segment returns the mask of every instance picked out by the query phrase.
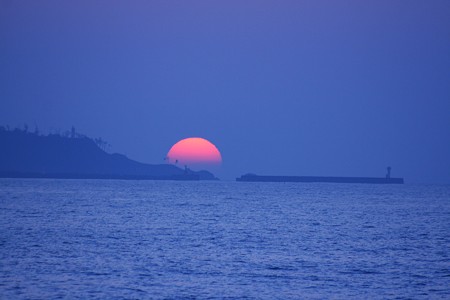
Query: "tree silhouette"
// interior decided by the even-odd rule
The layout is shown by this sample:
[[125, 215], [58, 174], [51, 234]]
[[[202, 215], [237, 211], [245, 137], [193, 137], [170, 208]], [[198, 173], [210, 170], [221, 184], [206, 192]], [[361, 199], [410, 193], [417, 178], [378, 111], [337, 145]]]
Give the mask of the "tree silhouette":
[[106, 152], [107, 148], [111, 145], [105, 141], [100, 137], [99, 138], [95, 138], [94, 141], [99, 148]]

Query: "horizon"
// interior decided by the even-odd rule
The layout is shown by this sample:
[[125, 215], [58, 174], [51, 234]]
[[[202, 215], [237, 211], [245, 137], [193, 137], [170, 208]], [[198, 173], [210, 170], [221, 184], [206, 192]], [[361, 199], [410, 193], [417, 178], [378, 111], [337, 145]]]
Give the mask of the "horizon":
[[[118, 154], [132, 161], [151, 166], [160, 165], [171, 165], [181, 170], [187, 170], [197, 172], [201, 172], [206, 171], [215, 176], [215, 180], [230, 181], [254, 181], [252, 180], [242, 180], [243, 177], [251, 176], [262, 177], [282, 177], [282, 180], [268, 181], [266, 182], [300, 182], [294, 178], [305, 177], [310, 178], [302, 182], [335, 182], [350, 183], [341, 179], [356, 179], [360, 184], [363, 179], [378, 179], [377, 183], [384, 183], [385, 178], [391, 179], [397, 183], [403, 183], [404, 178], [399, 176], [395, 177], [391, 177], [391, 167], [387, 167], [385, 177], [377, 176], [378, 177], [342, 176], [329, 176], [325, 175], [317, 176], [307, 176], [306, 174], [298, 175], [268, 174], [256, 174], [248, 172], [240, 176], [236, 175], [232, 180], [228, 179], [221, 179], [217, 177], [217, 171], [220, 171], [221, 162], [213, 161], [209, 161], [212, 157], [206, 156], [207, 161], [197, 161], [185, 162], [172, 159], [172, 163], [169, 158], [170, 151], [162, 164], [149, 164], [137, 161], [129, 158], [124, 154], [115, 152], [107, 151], [111, 145], [100, 137], [96, 138], [90, 136], [76, 131], [74, 126], [69, 130], [57, 130], [47, 133], [40, 131], [37, 125], [32, 131], [26, 123], [23, 128], [0, 125], [0, 134], [2, 131], [14, 134], [21, 134], [32, 135], [43, 138], [56, 136], [63, 139], [86, 139], [94, 143], [97, 149], [109, 155], [114, 155]], [[67, 173], [68, 178], [77, 178], [72, 176], [82, 176], [78, 178], [89, 178], [94, 175], [92, 178], [100, 178], [93, 174], [81, 174]], [[198, 158], [203, 158], [191, 151], [196, 150], [190, 149], [186, 154], [188, 155], [187, 159]], [[15, 174], [13, 178], [17, 178], [21, 171], [15, 170], [9, 170], [13, 172], [6, 171], [6, 174]], [[115, 179], [137, 179], [132, 176], [123, 174], [121, 178]], [[175, 144], [188, 140], [193, 139], [197, 140], [202, 138], [195, 137], [182, 140]], [[53, 178], [49, 173], [50, 177], [42, 172], [43, 177], [37, 178]], [[32, 172], [24, 172], [25, 178], [28, 178]], [[54, 178], [65, 178], [58, 174], [53, 174], [58, 176]], [[314, 178], [323, 178], [318, 181], [313, 181]], [[188, 156], [192, 154], [196, 154], [193, 158]], [[147, 181], [150, 178], [140, 178]], [[258, 181], [267, 181], [265, 180], [255, 180]], [[116, 178], [113, 175], [112, 179]]]
[[[165, 158], [163, 162], [143, 162], [128, 156], [126, 153], [117, 152], [110, 150], [113, 149], [112, 145], [101, 137], [93, 137], [88, 134], [79, 132], [75, 132], [76, 130], [75, 126], [71, 126], [71, 130], [63, 130], [59, 128], [53, 128], [47, 131], [41, 130], [36, 123], [34, 129], [30, 127], [26, 122], [21, 126], [17, 126], [13, 127], [9, 125], [0, 125], [0, 127], [10, 131], [18, 130], [20, 131], [45, 137], [46, 136], [55, 135], [66, 138], [87, 138], [93, 141], [99, 149], [109, 154], [120, 154], [134, 161], [145, 164], [152, 165], [173, 165], [180, 169], [187, 167], [193, 171], [208, 171], [215, 175], [219, 180], [226, 181], [234, 181], [239, 177], [246, 174], [254, 174], [260, 176], [297, 176], [320, 177], [360, 177], [383, 178], [385, 173], [380, 172], [380, 174], [368, 176], [363, 176], [356, 174], [343, 176], [338, 174], [331, 175], [327, 174], [312, 175], [308, 174], [273, 174], [265, 172], [257, 173], [249, 171], [241, 174], [232, 174], [225, 178], [220, 178], [221, 170], [221, 166], [215, 165], [211, 166], [199, 164], [190, 165], [188, 164], [184, 165], [168, 162]], [[405, 183], [420, 184], [450, 184], [450, 182], [442, 181], [443, 182], [419, 181], [421, 180], [410, 182], [407, 177]], [[405, 179], [405, 177], [400, 174], [395, 175], [391, 178], [401, 178]], [[105, 147], [101, 147], [97, 141], [101, 141]], [[390, 166], [386, 166], [383, 170], [385, 171]], [[69, 135], [74, 133], [77, 135], [71, 136]]]

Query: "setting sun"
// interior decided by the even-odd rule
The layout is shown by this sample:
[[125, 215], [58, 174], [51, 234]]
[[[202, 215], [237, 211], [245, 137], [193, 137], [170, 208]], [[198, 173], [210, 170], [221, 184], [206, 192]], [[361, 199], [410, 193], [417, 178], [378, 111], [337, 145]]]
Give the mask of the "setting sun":
[[221, 164], [222, 160], [221, 154], [215, 145], [209, 141], [205, 139], [197, 137], [192, 137], [181, 140], [172, 146], [167, 155], [166, 159], [169, 163], [184, 166], [184, 165], [189, 167], [194, 166], [216, 166]]

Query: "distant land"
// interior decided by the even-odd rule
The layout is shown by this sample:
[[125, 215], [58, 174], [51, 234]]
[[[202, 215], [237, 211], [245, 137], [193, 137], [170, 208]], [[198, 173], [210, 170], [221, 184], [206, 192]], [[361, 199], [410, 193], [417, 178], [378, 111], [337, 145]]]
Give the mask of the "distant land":
[[41, 135], [37, 130], [29, 133], [28, 128], [22, 129], [11, 129], [0, 126], [0, 177], [7, 178], [67, 178], [90, 179], [131, 179], [154, 180], [217, 180], [213, 174], [207, 171], [194, 171], [187, 169], [183, 170], [173, 165], [165, 164], [146, 164], [132, 160], [121, 154], [108, 154], [104, 149], [107, 143], [100, 139], [93, 139], [75, 132], [74, 128], [64, 134], [55, 134]]

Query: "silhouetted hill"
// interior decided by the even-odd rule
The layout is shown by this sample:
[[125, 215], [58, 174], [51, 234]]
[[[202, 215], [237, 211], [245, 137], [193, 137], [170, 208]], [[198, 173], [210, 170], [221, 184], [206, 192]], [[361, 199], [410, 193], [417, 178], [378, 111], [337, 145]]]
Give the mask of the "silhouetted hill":
[[0, 177], [38, 177], [61, 178], [112, 178], [135, 179], [158, 179], [191, 180], [202, 179], [206, 180], [215, 179], [214, 175], [206, 171], [195, 172], [190, 170], [187, 172], [175, 166], [166, 164], [153, 165], [136, 162], [120, 154], [109, 154], [102, 150], [93, 139], [80, 135], [68, 137], [57, 134], [51, 134], [46, 136], [17, 129], [10, 131], [0, 127]]

